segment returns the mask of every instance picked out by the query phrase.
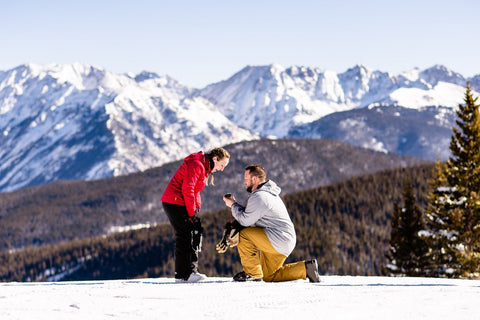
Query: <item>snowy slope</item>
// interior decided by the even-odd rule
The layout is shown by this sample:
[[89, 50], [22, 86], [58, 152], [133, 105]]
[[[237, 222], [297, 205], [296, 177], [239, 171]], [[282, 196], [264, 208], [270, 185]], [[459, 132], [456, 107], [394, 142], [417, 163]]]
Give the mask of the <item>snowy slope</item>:
[[[211, 85], [200, 91], [201, 95], [206, 97], [216, 104], [227, 117], [239, 125], [263, 136], [269, 136], [284, 137], [290, 127], [294, 124], [310, 122], [330, 113], [343, 110], [348, 107], [335, 100], [336, 92], [320, 92], [317, 87], [322, 82], [328, 83], [332, 81], [333, 91], [337, 85], [335, 77], [330, 78], [328, 73], [320, 79], [322, 75], [318, 69], [298, 68], [293, 67], [286, 69], [278, 65], [258, 67], [246, 67], [226, 81]], [[320, 100], [316, 95], [321, 95]]]
[[324, 117], [316, 121], [291, 128], [288, 136], [292, 138], [302, 138], [306, 137], [318, 139], [325, 138], [340, 140], [352, 145], [387, 153], [395, 153], [401, 155], [412, 155], [419, 158], [433, 160], [439, 157], [443, 160], [447, 159], [450, 154], [449, 146], [452, 133], [452, 127], [455, 126], [456, 114], [454, 108], [442, 107], [428, 107], [417, 109], [398, 107], [378, 106], [335, 113]]
[[480, 318], [480, 310], [477, 305], [480, 289], [476, 280], [454, 280], [450, 279], [323, 276], [321, 283], [315, 284], [303, 280], [279, 283], [234, 283], [225, 278], [213, 278], [205, 283], [189, 284], [175, 284], [171, 278], [129, 280], [43, 283], [0, 283], [0, 317], [5, 320], [24, 319], [49, 320], [54, 319], [129, 319], [231, 319], [311, 319], [380, 320], [429, 319], [436, 320], [449, 319], [467, 320]]

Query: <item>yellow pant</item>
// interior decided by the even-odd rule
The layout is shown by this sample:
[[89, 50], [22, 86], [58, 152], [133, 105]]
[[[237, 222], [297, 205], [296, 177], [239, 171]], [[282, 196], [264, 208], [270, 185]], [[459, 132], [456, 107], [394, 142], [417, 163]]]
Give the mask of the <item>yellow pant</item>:
[[244, 271], [252, 277], [260, 277], [267, 282], [273, 282], [288, 281], [300, 279], [306, 279], [306, 270], [304, 261], [283, 265], [287, 257], [274, 249], [265, 232], [262, 228], [254, 227], [249, 227], [240, 231], [238, 249]]

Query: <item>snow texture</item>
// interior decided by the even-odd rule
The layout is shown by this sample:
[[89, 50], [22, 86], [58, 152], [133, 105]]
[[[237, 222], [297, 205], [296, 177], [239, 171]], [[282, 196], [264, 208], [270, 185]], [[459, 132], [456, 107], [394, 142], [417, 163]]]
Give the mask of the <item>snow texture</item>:
[[323, 276], [321, 283], [310, 283], [305, 280], [277, 283], [250, 282], [246, 283], [235, 283], [226, 278], [209, 278], [206, 282], [193, 284], [177, 283], [171, 278], [128, 280], [45, 283], [0, 283], [0, 319], [35, 319], [40, 320], [63, 319], [129, 319], [230, 319], [327, 319], [378, 320], [430, 319], [435, 320], [450, 319], [479, 319], [480, 311], [477, 304], [480, 293], [480, 283], [475, 280], [416, 278]]

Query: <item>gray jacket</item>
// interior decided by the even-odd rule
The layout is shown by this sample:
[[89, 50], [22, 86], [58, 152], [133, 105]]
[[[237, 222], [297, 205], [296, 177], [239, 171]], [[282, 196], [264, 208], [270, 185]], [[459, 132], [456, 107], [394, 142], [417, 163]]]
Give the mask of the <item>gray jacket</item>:
[[295, 230], [284, 203], [280, 197], [281, 188], [275, 182], [268, 180], [265, 184], [252, 192], [248, 199], [245, 207], [235, 202], [231, 207], [233, 217], [242, 225], [248, 227], [253, 226], [263, 228], [273, 247], [280, 253], [289, 256], [296, 244], [296, 235]]

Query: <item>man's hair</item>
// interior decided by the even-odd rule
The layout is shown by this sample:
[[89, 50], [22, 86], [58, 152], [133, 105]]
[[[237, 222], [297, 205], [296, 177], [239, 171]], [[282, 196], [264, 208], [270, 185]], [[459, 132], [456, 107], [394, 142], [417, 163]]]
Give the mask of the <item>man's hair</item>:
[[245, 171], [249, 171], [250, 175], [258, 177], [261, 181], [267, 180], [266, 179], [266, 172], [264, 168], [262, 166], [258, 165], [250, 165], [246, 167], [245, 166]]

